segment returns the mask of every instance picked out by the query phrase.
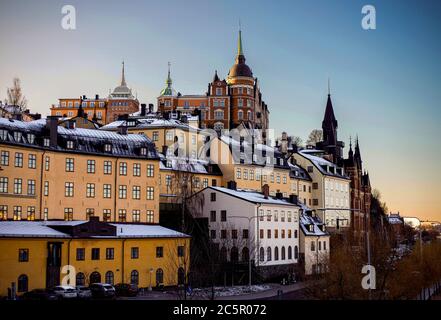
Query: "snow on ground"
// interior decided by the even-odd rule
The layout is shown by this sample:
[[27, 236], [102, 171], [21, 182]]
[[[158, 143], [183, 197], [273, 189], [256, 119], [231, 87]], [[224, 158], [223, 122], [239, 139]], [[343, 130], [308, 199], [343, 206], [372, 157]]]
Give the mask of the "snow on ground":
[[[272, 288], [271, 286], [266, 284], [260, 285], [252, 285], [251, 287], [247, 286], [222, 287], [214, 287], [215, 297], [222, 297], [235, 296], [264, 291], [268, 290]], [[211, 296], [212, 288], [194, 288], [192, 294], [193, 296], [197, 296], [206, 297]]]

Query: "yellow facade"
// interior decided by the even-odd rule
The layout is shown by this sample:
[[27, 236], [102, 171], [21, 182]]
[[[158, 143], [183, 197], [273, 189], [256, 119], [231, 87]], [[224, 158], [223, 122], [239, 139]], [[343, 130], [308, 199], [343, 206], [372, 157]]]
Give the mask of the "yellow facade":
[[[86, 280], [84, 284], [88, 285], [90, 276], [94, 272], [98, 272], [101, 277], [101, 282], [106, 282], [106, 273], [110, 271], [113, 275], [113, 283], [131, 283], [132, 271], [137, 271], [139, 288], [155, 287], [157, 283], [157, 273], [163, 272], [163, 286], [173, 286], [178, 284], [178, 269], [182, 268], [187, 274], [189, 269], [189, 238], [140, 238], [118, 239], [81, 239], [71, 238], [67, 239], [53, 238], [0, 238], [0, 296], [6, 296], [13, 281], [17, 285], [19, 275], [26, 275], [28, 280], [28, 290], [46, 287], [47, 246], [49, 242], [62, 242], [61, 252], [62, 252], [61, 266], [69, 265], [74, 267], [76, 274], [83, 273]], [[29, 259], [25, 262], [19, 262], [19, 249], [28, 249]], [[91, 260], [91, 248], [100, 248], [100, 260]], [[85, 260], [77, 261], [76, 256], [77, 248], [85, 248]], [[106, 259], [106, 248], [114, 248], [114, 255], [112, 260]], [[137, 259], [131, 258], [131, 250], [134, 246], [139, 249], [139, 255]], [[163, 247], [163, 257], [156, 257], [156, 247]], [[178, 256], [178, 246], [184, 247], [184, 256]], [[60, 272], [60, 284], [66, 275]]]
[[[0, 193], [2, 217], [12, 219], [64, 219], [72, 213], [69, 219], [82, 220], [93, 215], [98, 216], [103, 220], [124, 222], [123, 215], [125, 214], [125, 221], [159, 223], [159, 161], [154, 159], [134, 158], [128, 158], [91, 154], [82, 154], [39, 149], [21, 146], [6, 145], [0, 144], [0, 153], [8, 155], [9, 163], [1, 165], [0, 178], [7, 179], [7, 192]], [[22, 166], [15, 166], [15, 160], [18, 153], [22, 159]], [[21, 190], [15, 190], [16, 179], [21, 179]], [[33, 187], [28, 187], [28, 181], [32, 181]], [[67, 168], [73, 163], [73, 171]], [[104, 166], [110, 170], [105, 173]]]

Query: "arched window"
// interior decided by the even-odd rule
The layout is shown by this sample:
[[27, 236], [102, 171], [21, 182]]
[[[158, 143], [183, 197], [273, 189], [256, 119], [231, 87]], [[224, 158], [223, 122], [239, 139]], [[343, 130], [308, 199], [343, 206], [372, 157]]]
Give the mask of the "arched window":
[[231, 262], [237, 262], [239, 258], [238, 248], [236, 247], [232, 247], [231, 250], [230, 254], [230, 258]]
[[77, 272], [76, 279], [76, 286], [84, 286], [85, 284], [85, 277], [84, 273], [80, 272], [78, 274]]
[[243, 111], [239, 110], [241, 111], [238, 111], [238, 119], [241, 120], [243, 119]]
[[298, 246], [295, 246], [294, 249], [294, 258], [297, 259], [298, 259]]
[[101, 277], [100, 273], [95, 271], [90, 274], [89, 282], [90, 284], [97, 283], [101, 283]]
[[265, 259], [265, 251], [263, 247], [261, 247], [259, 251], [259, 259], [262, 263]]
[[246, 247], [245, 246], [242, 250], [242, 261], [244, 262], [248, 262], [249, 260], [249, 249]]
[[226, 261], [227, 259], [227, 250], [225, 246], [223, 246], [220, 251], [220, 260], [222, 261]]
[[178, 285], [184, 285], [185, 283], [185, 272], [183, 268], [181, 266], [178, 270]]
[[18, 289], [17, 287], [18, 292], [27, 292], [28, 290], [28, 276], [23, 274], [18, 277]]
[[248, 111], [247, 116], [248, 116], [248, 120], [253, 120], [253, 113], [250, 111]]
[[274, 259], [275, 261], [279, 260], [279, 251], [277, 245], [274, 250]]
[[281, 260], [285, 260], [286, 256], [285, 248], [286, 247], [282, 246], [281, 251]]
[[108, 285], [109, 284], [113, 285], [114, 283], [114, 275], [112, 271], [107, 271], [105, 275], [105, 281]]
[[271, 261], [272, 259], [272, 252], [271, 247], [268, 247], [267, 250], [267, 261]]
[[163, 275], [164, 277], [163, 270], [160, 268], [156, 270], [156, 284], [158, 285], [163, 283]]
[[292, 258], [292, 248], [290, 245], [288, 248], [288, 259], [291, 260]]
[[137, 270], [133, 270], [131, 273], [131, 284], [136, 285], [140, 284], [139, 283], [139, 274]]

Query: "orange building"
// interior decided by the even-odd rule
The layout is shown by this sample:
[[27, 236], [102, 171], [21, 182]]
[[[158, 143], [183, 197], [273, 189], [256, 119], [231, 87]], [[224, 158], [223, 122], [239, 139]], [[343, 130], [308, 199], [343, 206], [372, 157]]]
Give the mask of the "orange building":
[[89, 120], [94, 120], [101, 124], [106, 124], [117, 120], [119, 116], [133, 113], [139, 111], [139, 101], [133, 95], [131, 90], [127, 85], [125, 78], [124, 63], [123, 61], [122, 70], [121, 84], [117, 87], [105, 98], [101, 98], [98, 94], [93, 98], [88, 98], [84, 95], [78, 98], [60, 98], [58, 105], [53, 105], [51, 109], [51, 116], [67, 117], [70, 118], [78, 116], [78, 113], [84, 112]]
[[267, 106], [263, 100], [258, 80], [254, 77], [250, 67], [244, 62], [246, 61], [242, 44], [241, 31], [239, 31], [238, 48], [235, 63], [230, 69], [227, 78], [221, 81], [216, 70], [213, 80], [208, 86], [208, 91], [203, 95], [182, 95], [172, 87], [172, 81], [169, 68], [166, 86], [161, 92], [157, 102], [159, 111], [163, 113], [167, 112], [176, 111], [187, 112], [193, 114], [200, 114], [202, 128], [211, 128], [216, 130], [229, 129], [235, 128], [242, 124], [247, 128], [267, 129], [269, 125], [269, 111]]

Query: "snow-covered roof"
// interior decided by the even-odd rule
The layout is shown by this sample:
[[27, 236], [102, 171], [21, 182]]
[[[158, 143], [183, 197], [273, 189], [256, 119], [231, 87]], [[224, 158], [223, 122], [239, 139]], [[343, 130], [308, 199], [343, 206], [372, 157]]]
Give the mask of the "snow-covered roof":
[[208, 188], [224, 193], [249, 202], [267, 204], [277, 205], [292, 206], [298, 206], [284, 199], [277, 199], [270, 196], [266, 200], [262, 193], [257, 192], [253, 190], [239, 189], [235, 190], [227, 188], [221, 187], [214, 187], [212, 186]]
[[[169, 119], [148, 117], [146, 118], [142, 118], [123, 120], [118, 120], [110, 123], [100, 128], [100, 130], [116, 130], [122, 126], [128, 126], [129, 130], [132, 128], [138, 129], [161, 128], [175, 128], [190, 131], [199, 131], [201, 130], [181, 121], [176, 119]], [[133, 126], [129, 124], [134, 123], [136, 124]]]
[[288, 164], [290, 168], [290, 177], [298, 179], [301, 179], [310, 181], [312, 180], [307, 171], [302, 168], [301, 166], [292, 164], [293, 163], [288, 162]]
[[329, 235], [327, 231], [322, 231], [326, 229], [325, 228], [325, 227], [321, 220], [316, 216], [311, 216], [306, 213], [302, 213], [299, 220], [301, 229], [305, 236], [324, 236]]
[[[76, 226], [89, 222], [87, 221], [0, 221], [0, 237], [29, 237], [60, 238], [69, 238], [71, 237], [68, 233], [60, 232], [51, 227], [62, 226]], [[108, 223], [116, 227], [116, 236], [105, 236], [105, 238], [148, 238], [189, 237], [188, 235], [157, 225], [118, 223]], [[104, 238], [101, 236], [97, 236], [95, 237]]]
[[404, 224], [404, 221], [402, 217], [398, 214], [390, 214], [388, 217], [388, 222], [391, 224]]
[[[344, 174], [344, 172], [342, 168], [327, 160], [319, 156], [313, 154], [321, 151], [317, 150], [314, 150], [306, 149], [298, 152], [300, 155], [307, 159], [314, 164], [315, 167], [319, 169], [322, 174], [332, 176], [350, 180], [348, 176]], [[331, 172], [329, 168], [333, 168], [333, 172]], [[341, 174], [339, 172], [340, 170]]]
[[[159, 154], [161, 159], [160, 164], [160, 170], [171, 170], [185, 172], [189, 172], [193, 173], [218, 175], [223, 174], [217, 164], [211, 164], [205, 160], [188, 158], [186, 159], [182, 158], [170, 157], [166, 158], [163, 154]], [[171, 166], [167, 166], [168, 163]]]

